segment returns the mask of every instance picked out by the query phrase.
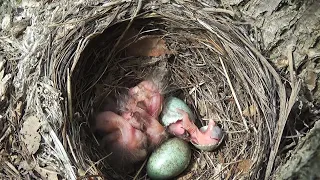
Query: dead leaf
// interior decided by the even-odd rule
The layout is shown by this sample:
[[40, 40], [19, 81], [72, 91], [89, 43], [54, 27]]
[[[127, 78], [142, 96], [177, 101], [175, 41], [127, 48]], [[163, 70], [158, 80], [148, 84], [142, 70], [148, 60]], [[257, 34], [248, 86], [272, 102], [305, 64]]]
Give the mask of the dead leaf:
[[242, 112], [244, 116], [248, 117], [252, 117], [252, 116], [256, 115], [257, 111], [257, 110], [256, 106], [252, 105], [248, 107]]
[[36, 162], [32, 161], [33, 162], [28, 162], [24, 160], [25, 161], [21, 161], [19, 164], [18, 169], [20, 172], [22, 169], [26, 171], [30, 171], [36, 166]]
[[12, 119], [14, 123], [17, 123], [19, 119], [20, 121], [23, 109], [23, 103], [24, 102], [20, 101], [16, 103], [16, 106], [14, 110], [12, 115], [13, 117]]
[[23, 126], [20, 131], [21, 139], [25, 144], [29, 153], [32, 154], [33, 154], [39, 149], [41, 138], [40, 134], [38, 133], [38, 129], [39, 129], [41, 125], [39, 120], [37, 117], [33, 116], [28, 116], [30, 117], [26, 118], [24, 124], [23, 122]]
[[281, 58], [276, 60], [274, 64], [278, 69], [284, 68], [288, 66], [289, 64], [289, 60], [287, 58], [283, 57]]
[[165, 40], [162, 39], [158, 37], [152, 36], [146, 36], [139, 39], [139, 40], [133, 43], [126, 48], [127, 55], [130, 56], [135, 56], [154, 57], [158, 57], [167, 54], [171, 54], [171, 51], [169, 51], [165, 43]]
[[250, 168], [251, 168], [252, 162], [250, 159], [245, 159], [241, 161], [240, 161], [237, 166], [237, 171], [240, 172], [246, 173], [249, 172]]
[[307, 87], [309, 90], [310, 91], [314, 90], [314, 89], [316, 86], [317, 81], [318, 77], [317, 73], [316, 73], [313, 71], [309, 71], [311, 70], [307, 71], [305, 79], [305, 84], [306, 82]]
[[218, 155], [218, 160], [221, 164], [225, 163], [225, 159], [223, 153], [219, 152]]
[[54, 180], [58, 180], [58, 173], [44, 168], [41, 168], [41, 167], [37, 165], [37, 166], [33, 169], [39, 173], [42, 179]]

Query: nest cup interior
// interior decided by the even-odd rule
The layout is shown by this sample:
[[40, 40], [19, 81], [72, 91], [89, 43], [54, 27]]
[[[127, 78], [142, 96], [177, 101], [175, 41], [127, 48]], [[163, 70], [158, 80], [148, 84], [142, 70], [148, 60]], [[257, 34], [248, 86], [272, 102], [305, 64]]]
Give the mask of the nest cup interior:
[[[97, 111], [101, 111], [101, 105], [106, 97], [123, 92], [136, 85], [144, 79], [156, 78], [161, 81], [162, 92], [167, 96], [173, 95], [184, 99], [197, 116], [196, 124], [200, 127], [208, 124], [209, 118], [213, 119], [221, 126], [225, 133], [225, 138], [219, 149], [212, 152], [203, 152], [193, 148], [192, 160], [188, 168], [181, 176], [212, 178], [219, 176], [225, 178], [231, 173], [249, 177], [259, 176], [259, 168], [264, 160], [270, 137], [273, 132], [274, 109], [272, 102], [273, 91], [268, 86], [272, 86], [266, 69], [240, 39], [244, 37], [239, 29], [225, 25], [221, 22], [215, 21], [215, 30], [210, 31], [202, 26], [196, 21], [184, 22], [177, 21], [162, 17], [143, 19], [136, 19], [128, 29], [129, 22], [125, 21], [117, 23], [109, 27], [101, 34], [92, 39], [82, 52], [74, 74], [72, 78], [73, 104], [74, 111], [80, 114], [69, 128], [71, 134], [80, 133], [79, 137], [73, 136], [74, 140], [80, 147], [80, 163], [83, 169], [94, 163], [96, 168], [91, 168], [87, 171], [97, 171], [105, 176], [131, 178], [136, 174], [141, 165], [140, 163], [130, 175], [117, 174], [108, 164], [108, 155], [99, 146], [98, 137], [94, 135], [90, 128], [93, 114]], [[142, 169], [139, 176], [146, 176], [145, 169]], [[147, 47], [156, 44], [154, 48]], [[243, 112], [250, 110], [247, 115]]]

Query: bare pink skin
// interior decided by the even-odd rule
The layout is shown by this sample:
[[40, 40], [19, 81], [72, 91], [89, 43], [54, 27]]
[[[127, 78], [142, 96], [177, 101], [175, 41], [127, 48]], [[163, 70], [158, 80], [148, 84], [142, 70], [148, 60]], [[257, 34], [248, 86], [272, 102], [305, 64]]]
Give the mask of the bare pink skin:
[[167, 135], [164, 128], [158, 120], [158, 117], [161, 112], [162, 108], [163, 98], [157, 86], [151, 81], [143, 81], [134, 87], [129, 90], [129, 98], [126, 107], [127, 111], [123, 112], [121, 115], [134, 127], [143, 131], [147, 135], [150, 148], [152, 149], [157, 146], [161, 144], [162, 141], [166, 139]]
[[176, 136], [181, 136], [185, 135], [185, 129], [184, 129], [182, 120], [178, 120], [176, 123], [170, 124], [168, 128], [169, 128], [169, 132]]
[[144, 126], [144, 131], [146, 134], [147, 135], [150, 147], [152, 149], [158, 146], [167, 138], [167, 134], [165, 130], [165, 127], [162, 126], [156, 118], [152, 116], [143, 109], [141, 108], [137, 108], [135, 114], [140, 121]]
[[174, 128], [172, 128], [172, 131], [177, 133], [178, 134], [180, 133], [181, 135], [181, 125], [183, 129], [188, 132], [190, 136], [189, 139], [192, 142], [199, 145], [209, 145], [216, 144], [221, 140], [217, 137], [211, 137], [214, 126], [216, 126], [215, 122], [212, 120], [209, 121], [208, 127], [206, 131], [202, 132], [201, 132], [195, 124], [189, 118], [189, 114], [184, 111], [180, 109], [177, 109], [178, 112], [181, 113], [183, 117], [182, 120], [177, 122], [179, 124], [174, 123]]
[[[124, 105], [125, 107], [119, 115], [109, 110], [99, 113], [95, 120], [95, 130], [105, 133], [102, 142], [106, 150], [112, 154], [109, 159], [112, 166], [125, 171], [129, 168], [132, 168], [134, 163], [145, 159], [148, 153], [163, 142], [168, 137], [164, 127], [158, 122], [158, 117], [162, 109], [163, 98], [155, 84], [150, 81], [143, 81], [129, 90], [129, 97]], [[110, 109], [115, 108], [111, 100]]]
[[146, 111], [142, 108], [138, 107], [134, 107], [136, 108], [132, 110], [135, 112], [126, 112], [122, 113], [122, 117], [133, 127], [140, 130], [147, 135], [148, 141], [148, 143], [151, 149], [161, 144], [161, 142], [167, 138], [167, 133], [166, 135], [165, 127], [162, 126], [156, 118], [152, 116]]
[[160, 91], [156, 85], [151, 81], [143, 81], [134, 87], [129, 90], [129, 95], [133, 98], [130, 98], [127, 105], [128, 109], [135, 109], [134, 106], [137, 106], [141, 108], [146, 110], [150, 115], [154, 117], [158, 117], [162, 109], [163, 99], [162, 94], [161, 96]]
[[[111, 111], [105, 111], [98, 114], [96, 118], [95, 130], [102, 131], [107, 134], [103, 137], [102, 141], [107, 151], [113, 152], [113, 159], [117, 159], [122, 162], [123, 161], [128, 163], [128, 164], [140, 161], [146, 158], [147, 154], [147, 138], [145, 134], [138, 129], [134, 128], [130, 123], [121, 116]], [[115, 164], [121, 164], [116, 162], [112, 162]]]

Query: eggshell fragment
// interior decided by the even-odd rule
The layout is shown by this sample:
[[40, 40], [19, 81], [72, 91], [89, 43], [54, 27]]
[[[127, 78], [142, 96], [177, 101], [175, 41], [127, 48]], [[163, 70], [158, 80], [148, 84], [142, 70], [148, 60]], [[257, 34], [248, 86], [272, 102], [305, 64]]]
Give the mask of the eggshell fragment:
[[191, 158], [191, 150], [187, 142], [184, 141], [178, 138], [173, 138], [171, 139], [170, 139], [165, 142], [154, 151], [151, 155], [147, 163], [147, 172], [148, 176], [152, 179], [169, 179], [174, 177], [178, 175], [184, 171], [188, 166]]
[[195, 118], [195, 116], [191, 110], [185, 102], [178, 98], [174, 97], [170, 97], [168, 98], [167, 98], [165, 103], [163, 109], [160, 120], [161, 122], [164, 126], [168, 126], [173, 123], [177, 122], [178, 120], [182, 120], [182, 114], [181, 114], [176, 110], [179, 109], [183, 110], [188, 113], [189, 117], [193, 122]]
[[[222, 142], [224, 138], [224, 134], [221, 129], [217, 126], [215, 126], [213, 130], [215, 131], [211, 133], [213, 133], [215, 137], [218, 136], [220, 140], [219, 141], [218, 143], [206, 145], [201, 145], [191, 142], [196, 148], [204, 151], [212, 151], [218, 148], [218, 147]], [[208, 126], [204, 126], [200, 128], [200, 131], [203, 132], [207, 130]]]

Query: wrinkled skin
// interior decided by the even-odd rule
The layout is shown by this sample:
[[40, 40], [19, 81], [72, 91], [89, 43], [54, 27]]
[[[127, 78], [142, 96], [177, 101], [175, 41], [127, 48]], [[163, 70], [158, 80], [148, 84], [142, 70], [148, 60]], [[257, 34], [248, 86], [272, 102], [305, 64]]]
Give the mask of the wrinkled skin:
[[115, 105], [111, 102], [116, 100], [109, 100], [103, 112], [99, 113], [96, 118], [96, 122], [95, 126], [97, 130], [104, 133], [102, 141], [105, 146], [107, 151], [113, 153], [110, 161], [115, 168], [125, 170], [129, 166], [146, 158], [148, 152], [151, 152], [154, 148], [158, 146], [168, 137], [164, 127], [158, 122], [158, 117], [162, 109], [163, 98], [155, 84], [150, 81], [143, 81], [129, 90], [128, 98], [124, 98], [126, 101], [121, 101], [125, 107], [118, 107], [120, 110], [119, 115], [115, 113]]
[[[143, 81], [137, 85], [129, 90], [129, 98], [126, 107], [126, 111], [122, 113], [122, 116], [130, 122], [132, 126], [141, 128], [143, 132], [147, 133], [149, 145], [151, 149], [159, 145], [167, 138], [167, 133], [166, 135], [165, 129], [158, 120], [158, 117], [162, 110], [163, 98], [160, 92], [155, 84], [151, 81]], [[131, 120], [135, 117], [134, 119], [138, 119], [138, 123]]]
[[162, 110], [163, 98], [156, 84], [151, 81], [143, 81], [134, 87], [129, 90], [129, 94], [131, 98], [128, 101], [128, 103], [127, 108], [133, 110], [138, 106], [139, 107], [147, 111], [147, 113], [151, 115], [153, 117], [157, 118]]
[[144, 132], [145, 132], [148, 138], [148, 143], [150, 147], [151, 150], [158, 146], [167, 138], [167, 134], [165, 130], [165, 127], [162, 126], [157, 119], [152, 116], [142, 109], [138, 108], [137, 107], [136, 112], [138, 118], [143, 124], [144, 128]]
[[121, 116], [111, 111], [105, 111], [98, 114], [96, 118], [95, 131], [99, 131], [104, 133], [104, 136], [102, 140], [102, 146], [106, 148], [107, 152], [112, 152], [112, 158], [111, 165], [112, 165], [119, 169], [125, 169], [124, 164], [130, 165], [131, 164], [145, 159], [147, 155], [147, 136], [140, 130], [135, 128], [127, 121]]
[[188, 140], [196, 144], [201, 145], [208, 145], [217, 144], [220, 140], [221, 136], [221, 132], [216, 132], [215, 129], [216, 123], [212, 120], [209, 121], [208, 128], [205, 132], [201, 132], [195, 124], [189, 118], [189, 114], [184, 111], [180, 109], [176, 110], [183, 115], [182, 120], [177, 121], [177, 122], [170, 125], [169, 127], [169, 131], [173, 134], [179, 137], [181, 137], [185, 139], [187, 133], [190, 136], [186, 138], [188, 139]]

